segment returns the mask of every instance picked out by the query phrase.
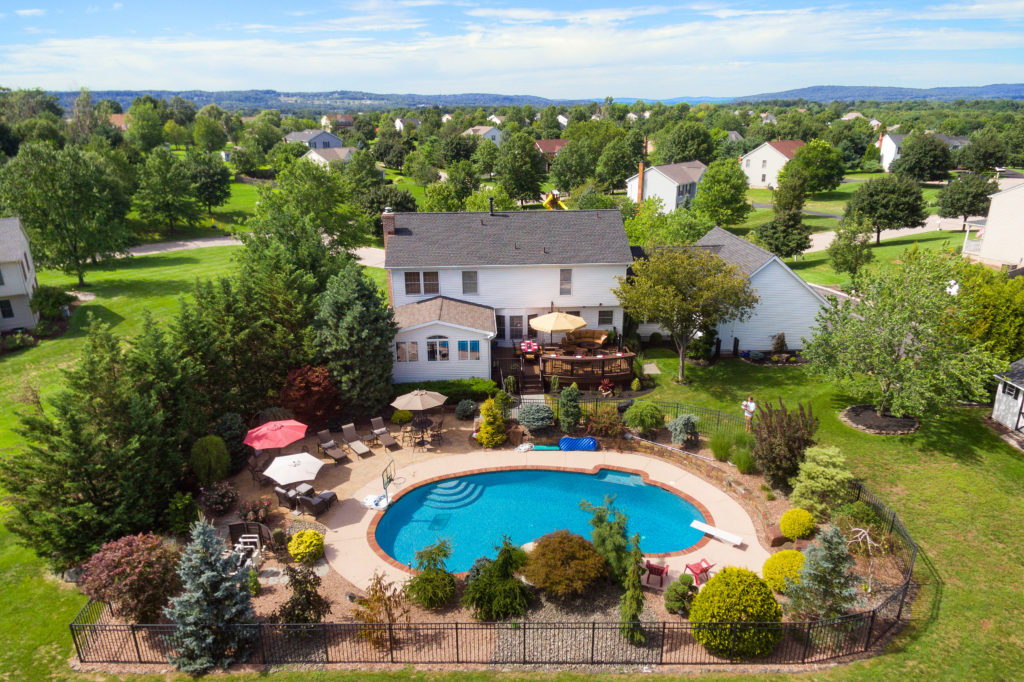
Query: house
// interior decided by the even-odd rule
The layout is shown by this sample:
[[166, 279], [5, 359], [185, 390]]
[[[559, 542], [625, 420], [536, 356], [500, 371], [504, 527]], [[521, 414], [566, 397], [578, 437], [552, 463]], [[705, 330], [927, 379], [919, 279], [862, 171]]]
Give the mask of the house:
[[491, 126], [473, 126], [462, 133], [462, 135], [476, 135], [489, 140], [500, 146], [502, 139], [502, 131], [495, 127]]
[[778, 173], [794, 156], [797, 150], [805, 145], [802, 140], [778, 140], [764, 143], [750, 152], [740, 157], [741, 166], [751, 187], [772, 188], [777, 184]]
[[503, 124], [507, 117], [505, 116], [493, 114], [489, 116], [488, 115], [487, 120], [492, 122], [495, 126], [499, 126]]
[[354, 121], [353, 117], [341, 114], [328, 114], [321, 117], [320, 123], [322, 130], [331, 131], [338, 129], [348, 130], [354, 128]]
[[442, 124], [446, 123], [452, 120], [454, 116], [450, 113], [446, 113], [441, 116], [441, 120]]
[[852, 121], [858, 119], [863, 119], [866, 117], [858, 111], [852, 111], [854, 112], [849, 112], [843, 115], [841, 118], [842, 121]]
[[645, 119], [649, 119], [651, 112], [650, 110], [645, 110], [639, 115], [633, 112], [627, 113], [626, 118], [629, 122], [636, 122], [641, 116]]
[[697, 193], [699, 183], [707, 167], [701, 161], [689, 161], [655, 166], [645, 168], [641, 165], [640, 172], [626, 180], [626, 197], [639, 203], [645, 199], [656, 197], [662, 200], [662, 213], [670, 213], [680, 206], [686, 205]]
[[332, 147], [323, 149], [311, 149], [301, 158], [310, 161], [326, 166], [335, 161], [339, 161], [344, 163], [349, 161], [356, 147]]
[[110, 114], [108, 118], [109, 123], [114, 127], [122, 131], [127, 131], [129, 126], [128, 125], [127, 114], [123, 113]]
[[999, 381], [996, 391], [993, 409], [991, 416], [993, 420], [1024, 436], [1024, 358], [1011, 364], [1008, 371], [996, 374], [996, 377]]
[[397, 131], [404, 132], [406, 128], [415, 129], [419, 127], [421, 120], [417, 118], [397, 118], [394, 124]]
[[300, 131], [294, 131], [284, 136], [283, 140], [286, 142], [301, 142], [311, 149], [318, 149], [339, 148], [343, 146], [343, 142], [339, 137], [328, 131], [317, 129], [309, 129]]
[[556, 119], [560, 127], [564, 129], [569, 125], [569, 117], [563, 114], [559, 114]]
[[[706, 249], [736, 267], [747, 276], [759, 300], [750, 317], [745, 321], [731, 321], [719, 325], [717, 332], [721, 342], [722, 352], [727, 354], [745, 350], [767, 351], [771, 349], [773, 337], [780, 332], [784, 333], [789, 349], [799, 349], [803, 338], [810, 338], [816, 325], [816, 315], [827, 302], [777, 256], [726, 230], [715, 227], [693, 245], [694, 248]], [[665, 334], [656, 324], [642, 323], [638, 330], [643, 339], [656, 331]]]
[[[876, 144], [880, 152], [880, 162], [884, 170], [888, 173], [892, 162], [899, 158], [902, 145], [907, 136], [906, 134], [899, 134], [887, 133], [879, 135], [879, 140]], [[941, 134], [932, 135], [943, 141], [950, 150], [956, 150], [970, 143], [970, 139], [965, 136], [949, 136]]]
[[761, 124], [777, 124], [777, 119], [774, 114], [768, 112], [764, 112], [760, 114]]
[[[1024, 266], [1024, 184], [1018, 184], [990, 196], [991, 202], [987, 217], [968, 220], [968, 228], [961, 253], [970, 260], [994, 267], [1014, 270]], [[971, 232], [978, 228], [976, 238], [970, 239]]]
[[881, 121], [873, 117], [869, 119], [869, 123], [871, 126], [873, 130], [877, 130], [881, 125]]
[[546, 164], [546, 170], [550, 171], [550, 167], [558, 153], [563, 149], [568, 140], [561, 139], [543, 139], [535, 141], [535, 147], [545, 156]]
[[39, 316], [30, 309], [30, 300], [38, 285], [28, 237], [19, 219], [14, 217], [0, 219], [0, 331], [22, 328], [35, 328]]
[[491, 377], [492, 342], [507, 347], [538, 334], [528, 326], [531, 318], [557, 310], [584, 317], [591, 329], [622, 329], [623, 311], [612, 290], [617, 284], [616, 276], [624, 276], [633, 259], [619, 210], [418, 213], [388, 213], [382, 214], [388, 294], [399, 326], [395, 342], [394, 382], [463, 377]]
[[731, 142], [741, 141], [745, 138], [737, 131], [733, 130], [729, 130], [727, 133], [727, 140]]

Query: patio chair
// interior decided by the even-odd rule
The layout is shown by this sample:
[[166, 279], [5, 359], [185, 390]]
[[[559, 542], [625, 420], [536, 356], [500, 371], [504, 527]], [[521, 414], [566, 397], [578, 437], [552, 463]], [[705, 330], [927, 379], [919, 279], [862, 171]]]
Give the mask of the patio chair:
[[296, 494], [294, 490], [287, 490], [279, 486], [275, 486], [274, 491], [277, 497], [279, 505], [290, 509], [294, 509], [296, 505]]
[[668, 566], [653, 564], [648, 559], [645, 563], [645, 567], [647, 571], [647, 575], [645, 582], [649, 583], [650, 577], [659, 577], [659, 587], [662, 587], [664, 579], [668, 572]]
[[326, 430], [316, 433], [319, 440], [318, 446], [322, 454], [330, 458], [336, 463], [340, 464], [344, 461], [349, 461], [349, 457], [346, 451], [337, 444], [335, 440], [330, 437], [330, 432]]
[[382, 446], [386, 448], [400, 444], [391, 433], [389, 429], [385, 426], [381, 417], [373, 417], [371, 420], [371, 429], [378, 442]]
[[443, 429], [444, 417], [442, 416], [437, 422], [432, 424], [429, 428], [429, 440], [431, 444], [440, 444], [443, 440]]
[[263, 474], [264, 467], [259, 466], [257, 456], [253, 455], [247, 459], [247, 468], [252, 478], [253, 482], [259, 485], [275, 485], [275, 483], [268, 477]]
[[325, 491], [318, 494], [314, 497], [304, 495], [298, 497], [299, 504], [303, 512], [316, 517], [328, 510], [333, 503], [337, 500], [337, 495], [332, 491]]
[[363, 441], [357, 433], [355, 429], [354, 423], [350, 423], [342, 427], [342, 437], [348, 447], [358, 456], [369, 455], [373, 455], [372, 451]]
[[704, 582], [706, 582], [711, 577], [709, 572], [715, 565], [702, 558], [697, 564], [686, 564], [684, 570], [689, 572], [694, 575], [694, 579], [695, 585], [699, 587], [701, 584], [701, 575], [706, 576]]

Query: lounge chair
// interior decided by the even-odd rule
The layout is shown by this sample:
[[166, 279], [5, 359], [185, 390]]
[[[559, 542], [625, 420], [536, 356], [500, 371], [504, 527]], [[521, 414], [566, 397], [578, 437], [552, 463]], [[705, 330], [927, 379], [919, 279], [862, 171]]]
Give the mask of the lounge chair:
[[371, 428], [374, 435], [379, 443], [386, 448], [393, 446], [399, 445], [398, 441], [394, 438], [389, 429], [385, 426], [381, 417], [373, 417], [371, 420]]
[[372, 451], [363, 441], [357, 433], [355, 429], [354, 422], [343, 426], [342, 431], [342, 437], [348, 447], [358, 456], [371, 455]]
[[645, 582], [649, 583], [650, 577], [659, 577], [659, 587], [663, 586], [664, 577], [668, 574], [668, 566], [653, 564], [648, 559], [645, 564], [645, 567], [647, 571], [647, 576]]
[[298, 501], [303, 512], [316, 517], [325, 512], [337, 499], [337, 495], [332, 491], [324, 491], [313, 497], [303, 495], [298, 497]]
[[319, 441], [318, 445], [321, 451], [325, 456], [329, 457], [337, 463], [349, 460], [348, 454], [336, 442], [330, 435], [328, 429], [317, 433]]
[[274, 491], [277, 497], [280, 506], [286, 507], [290, 509], [294, 509], [296, 505], [296, 494], [294, 490], [286, 490], [279, 486], [275, 486]]

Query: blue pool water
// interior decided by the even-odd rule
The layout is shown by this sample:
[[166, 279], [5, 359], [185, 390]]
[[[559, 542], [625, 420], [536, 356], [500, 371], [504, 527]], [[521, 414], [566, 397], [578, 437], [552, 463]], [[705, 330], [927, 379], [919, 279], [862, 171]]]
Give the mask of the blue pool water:
[[517, 546], [556, 530], [565, 529], [589, 539], [592, 528], [589, 524], [592, 515], [579, 509], [579, 502], [584, 499], [594, 505], [601, 505], [606, 495], [616, 495], [615, 506], [629, 516], [629, 534], [640, 533], [642, 550], [646, 553], [674, 552], [686, 549], [700, 540], [704, 534], [690, 527], [691, 520], [705, 521], [703, 515], [688, 501], [661, 488], [645, 484], [638, 475], [602, 469], [597, 474], [526, 469], [484, 473], [452, 478], [415, 488], [401, 497], [387, 510], [376, 529], [376, 540], [383, 550], [402, 563], [413, 566], [416, 551], [443, 538], [451, 540], [453, 553], [447, 565], [449, 571], [467, 571], [479, 556], [495, 556], [495, 547], [506, 533]]

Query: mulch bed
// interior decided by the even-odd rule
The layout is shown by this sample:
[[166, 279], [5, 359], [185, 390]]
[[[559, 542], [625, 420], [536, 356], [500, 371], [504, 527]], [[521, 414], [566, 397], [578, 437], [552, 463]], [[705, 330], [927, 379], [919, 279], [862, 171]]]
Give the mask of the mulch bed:
[[897, 417], [887, 414], [879, 416], [872, 405], [853, 405], [840, 412], [839, 419], [850, 427], [869, 433], [877, 435], [905, 435], [915, 432], [920, 426], [920, 421], [912, 417]]

